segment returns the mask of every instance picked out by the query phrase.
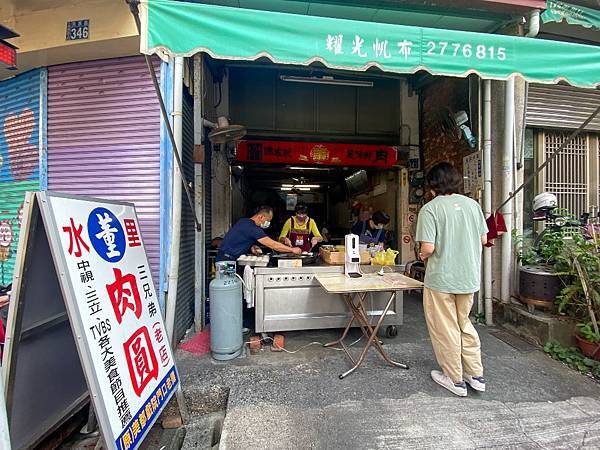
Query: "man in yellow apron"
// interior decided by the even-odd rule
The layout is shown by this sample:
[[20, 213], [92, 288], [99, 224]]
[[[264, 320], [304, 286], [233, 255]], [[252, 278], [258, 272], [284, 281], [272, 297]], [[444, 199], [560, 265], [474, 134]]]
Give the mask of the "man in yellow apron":
[[322, 236], [320, 233], [314, 220], [308, 217], [307, 212], [307, 205], [300, 203], [295, 207], [295, 215], [288, 219], [285, 223], [280, 234], [279, 241], [286, 245], [301, 248], [303, 252], [310, 252], [315, 245], [323, 240]]

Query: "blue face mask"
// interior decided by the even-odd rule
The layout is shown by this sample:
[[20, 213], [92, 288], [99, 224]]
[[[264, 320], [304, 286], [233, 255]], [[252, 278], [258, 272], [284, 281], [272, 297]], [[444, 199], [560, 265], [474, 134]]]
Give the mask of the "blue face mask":
[[270, 225], [270, 221], [266, 220], [268, 221], [266, 221], [259, 226], [264, 229], [265, 229], [269, 227]]

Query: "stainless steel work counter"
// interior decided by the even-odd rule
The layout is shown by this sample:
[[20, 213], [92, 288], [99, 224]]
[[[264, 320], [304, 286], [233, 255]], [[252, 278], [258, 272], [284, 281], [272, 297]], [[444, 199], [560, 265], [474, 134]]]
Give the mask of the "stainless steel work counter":
[[[254, 269], [255, 305], [255, 324], [257, 332], [272, 332], [315, 329], [344, 328], [352, 315], [339, 294], [328, 294], [314, 278], [315, 274], [328, 273], [336, 274], [344, 272], [344, 266], [316, 265], [310, 265], [300, 268], [275, 268], [267, 267]], [[398, 291], [395, 303], [384, 318], [383, 327], [387, 336], [394, 336], [397, 332], [397, 326], [403, 323], [403, 292]], [[389, 296], [384, 293], [371, 293], [365, 303], [370, 319], [374, 323], [381, 315]], [[361, 266], [363, 273], [377, 272], [381, 266]], [[386, 266], [385, 271], [403, 272], [404, 266]]]

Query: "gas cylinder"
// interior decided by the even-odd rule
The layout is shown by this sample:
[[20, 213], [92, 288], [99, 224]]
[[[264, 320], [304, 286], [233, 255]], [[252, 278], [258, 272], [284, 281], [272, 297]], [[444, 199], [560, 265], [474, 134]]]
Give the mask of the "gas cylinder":
[[241, 354], [243, 345], [242, 328], [242, 284], [236, 275], [236, 263], [229, 261], [216, 262], [215, 269], [215, 277], [209, 285], [210, 305], [210, 318], [211, 352], [214, 359], [223, 361], [234, 359]]

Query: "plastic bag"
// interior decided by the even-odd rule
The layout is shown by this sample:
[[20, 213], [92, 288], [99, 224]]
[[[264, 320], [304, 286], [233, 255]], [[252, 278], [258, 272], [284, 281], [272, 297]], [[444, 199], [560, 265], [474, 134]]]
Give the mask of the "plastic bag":
[[375, 255], [371, 261], [371, 264], [374, 265], [388, 266], [395, 265], [396, 257], [399, 252], [391, 249], [387, 249], [386, 251], [378, 251]]
[[388, 248], [385, 252], [385, 256], [384, 258], [386, 267], [387, 266], [392, 266], [397, 263], [396, 262], [396, 255], [397, 257], [399, 252], [390, 248]]
[[381, 265], [381, 266], [385, 265], [385, 252], [383, 251], [377, 251], [371, 260], [371, 265]]

